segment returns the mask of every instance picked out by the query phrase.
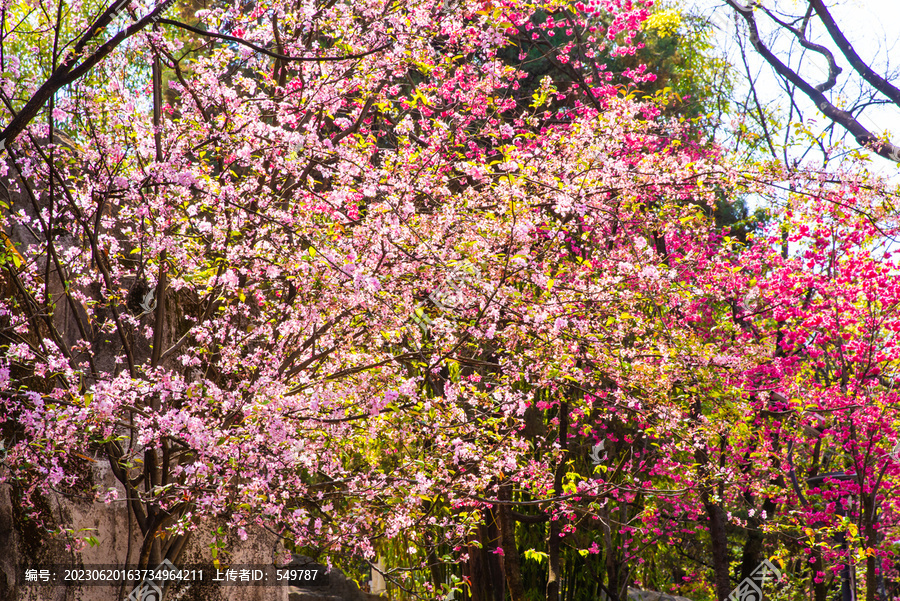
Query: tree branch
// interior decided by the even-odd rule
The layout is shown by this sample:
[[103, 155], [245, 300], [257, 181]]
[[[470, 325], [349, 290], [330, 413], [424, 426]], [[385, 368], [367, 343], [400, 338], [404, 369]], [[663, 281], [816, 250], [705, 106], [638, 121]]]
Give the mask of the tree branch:
[[829, 66], [828, 79], [823, 83], [813, 87], [820, 92], [824, 92], [833, 88], [837, 81], [837, 77], [842, 71], [835, 61], [833, 53], [826, 47], [809, 41], [806, 37], [805, 30], [810, 14], [809, 11], [803, 21], [803, 27], [799, 28], [792, 27], [791, 25], [780, 20], [770, 11], [764, 7], [760, 7], [769, 17], [780, 25], [793, 33], [803, 47], [818, 53], [825, 57]]
[[165, 8], [165, 4], [161, 4], [155, 10], [125, 29], [119, 32], [98, 48], [89, 56], [79, 63], [86, 45], [91, 40], [111, 22], [117, 11], [113, 5], [105, 11], [74, 46], [65, 59], [53, 72], [0, 134], [0, 151], [14, 140], [35, 117], [44, 105], [60, 88], [75, 81], [100, 62], [124, 41], [144, 28]]
[[365, 52], [350, 55], [331, 57], [319, 57], [315, 56], [305, 57], [290, 56], [270, 51], [240, 38], [225, 34], [217, 33], [199, 29], [181, 22], [168, 19], [158, 19], [158, 23], [175, 26], [205, 37], [209, 37], [237, 43], [245, 46], [255, 51], [276, 59], [284, 61], [307, 62], [321, 62], [338, 61], [358, 59], [381, 51], [391, 46], [391, 43], [386, 44]]
[[862, 60], [839, 28], [821, 0], [810, 0], [811, 5], [818, 15], [830, 36], [853, 68], [870, 84], [900, 107], [900, 90], [875, 72]]
[[892, 143], [880, 140], [849, 113], [838, 108], [827, 99], [824, 94], [802, 78], [794, 71], [786, 65], [765, 46], [760, 39], [755, 19], [752, 13], [740, 10], [734, 0], [725, 0], [728, 4], [737, 10], [744, 18], [748, 26], [750, 41], [756, 50], [775, 70], [780, 76], [801, 90], [816, 106], [823, 113], [830, 119], [841, 126], [855, 137], [858, 144], [872, 149], [876, 154], [895, 162], [900, 162], [900, 148]]

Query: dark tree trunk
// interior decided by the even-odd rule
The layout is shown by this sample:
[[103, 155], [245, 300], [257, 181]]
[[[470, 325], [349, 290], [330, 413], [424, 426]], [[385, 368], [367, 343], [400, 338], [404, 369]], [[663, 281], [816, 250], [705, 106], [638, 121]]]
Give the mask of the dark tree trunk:
[[[701, 493], [701, 497], [707, 515], [711, 544], [711, 553], [713, 562], [716, 596], [720, 601], [727, 599], [731, 591], [731, 586], [729, 570], [728, 547], [727, 535], [725, 529], [725, 519], [724, 512], [719, 504], [713, 501], [711, 497], [713, 486], [708, 483], [704, 483]], [[710, 458], [706, 448], [701, 448], [694, 453], [701, 475], [708, 476]], [[695, 415], [699, 415], [699, 408], [695, 408]]]
[[502, 597], [498, 600], [495, 593], [494, 578], [492, 571], [492, 560], [496, 556], [490, 553], [491, 539], [488, 525], [479, 526], [475, 539], [481, 545], [470, 544], [468, 548], [469, 559], [467, 563], [467, 572], [471, 588], [471, 601], [502, 601]]
[[[560, 554], [562, 527], [561, 518], [559, 519], [551, 519], [549, 527], [548, 554], [549, 567], [546, 594], [547, 601], [559, 601], [561, 573], [560, 564]], [[559, 408], [559, 431], [558, 440], [563, 453], [557, 466], [554, 481], [554, 495], [561, 494], [563, 487], [563, 479], [566, 468], [567, 452], [566, 454], [568, 431], [568, 402], [561, 402]]]
[[[765, 537], [760, 527], [762, 522], [759, 518], [754, 516], [748, 520], [749, 527], [747, 533], [747, 539], [744, 544], [741, 567], [740, 580], [747, 578], [761, 562], [763, 545]], [[763, 503], [763, 511], [767, 514], [772, 514], [776, 508], [776, 504], [768, 497]]]
[[611, 601], [619, 601], [619, 567], [616, 558], [616, 551], [613, 545], [611, 527], [608, 525], [604, 525], [606, 549], [605, 565], [607, 576], [607, 592], [611, 597]]
[[[826, 584], [823, 577], [822, 582], [814, 582], [814, 586], [813, 590], [814, 594], [814, 601], [827, 601], [827, 595]], [[812, 564], [814, 572], [817, 573], [820, 571], [824, 572], [823, 558], [820, 550], [814, 549], [813, 553], [814, 563]]]
[[[511, 601], [524, 601], [525, 592], [522, 580], [519, 554], [516, 541], [515, 524], [510, 506], [500, 504], [497, 510], [501, 546], [504, 552], [503, 559], [503, 571], [505, 575]], [[500, 486], [498, 498], [502, 501], [512, 501], [512, 485], [506, 484]]]
[[[861, 494], [863, 521], [863, 531], [866, 538], [865, 544], [867, 548], [873, 548], [877, 547], [877, 531], [875, 527], [875, 494]], [[876, 573], [876, 556], [867, 554], [866, 563], [866, 601], [875, 601], [878, 584], [878, 577]]]
[[499, 542], [499, 533], [497, 529], [496, 521], [492, 521], [490, 530], [494, 544], [492, 546], [492, 552], [488, 553], [488, 562], [491, 578], [491, 588], [494, 601], [504, 601], [505, 595], [505, 580], [503, 570], [501, 563], [501, 556], [493, 552]]
[[711, 541], [713, 565], [715, 574], [715, 585], [717, 598], [722, 601], [727, 599], [731, 591], [731, 583], [729, 575], [729, 567], [727, 537], [725, 529], [725, 520], [724, 513], [720, 505], [710, 501], [708, 493], [704, 492], [704, 505], [709, 521], [709, 529]]

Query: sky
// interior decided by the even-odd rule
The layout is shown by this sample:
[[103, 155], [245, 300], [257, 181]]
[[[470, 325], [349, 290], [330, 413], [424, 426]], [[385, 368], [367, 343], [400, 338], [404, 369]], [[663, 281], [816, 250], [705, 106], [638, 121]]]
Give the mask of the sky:
[[[858, 53], [874, 70], [900, 86], [900, 18], [900, 3], [896, 0], [825, 0], [830, 12]], [[684, 0], [684, 5], [691, 13], [709, 18], [711, 22], [719, 27], [716, 42], [730, 62], [744, 72], [734, 34], [733, 10], [722, 0]], [[900, 144], [900, 107], [889, 105], [867, 107], [858, 119], [867, 129], [877, 134], [888, 133], [894, 144]], [[787, 108], [787, 97], [779, 86], [780, 80], [773, 71], [755, 52], [750, 52], [751, 71], [760, 75], [757, 89], [763, 104], [773, 103], [783, 108]], [[811, 41], [818, 42], [832, 49], [839, 65], [843, 70], [834, 89], [827, 94], [835, 104], [840, 101], [839, 89], [842, 83], [849, 81], [848, 92], [852, 92], [859, 77], [847, 80], [852, 68], [827, 35], [822, 26], [818, 25], [809, 36]], [[776, 37], [769, 36], [776, 28], [767, 17], [760, 15], [756, 18], [760, 26], [761, 38], [785, 61], [790, 47], [784, 42], [788, 39], [784, 30]], [[826, 78], [827, 66], [826, 60], [811, 52], [800, 73], [812, 83], [822, 83]], [[801, 13], [808, 5], [806, 0], [763, 0], [763, 4], [771, 10], [795, 15]], [[900, 169], [897, 164], [873, 155], [871, 170], [900, 182]], [[807, 118], [815, 120], [811, 127], [815, 132], [821, 130], [828, 121], [804, 96], [798, 102]]]

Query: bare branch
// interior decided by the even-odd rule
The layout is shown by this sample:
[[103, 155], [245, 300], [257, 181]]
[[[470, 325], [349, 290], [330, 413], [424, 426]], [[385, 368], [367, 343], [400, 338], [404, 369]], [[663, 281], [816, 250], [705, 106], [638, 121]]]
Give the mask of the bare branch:
[[866, 81], [884, 95], [891, 99], [893, 103], [900, 107], [900, 90], [875, 72], [863, 61], [855, 51], [850, 43], [837, 26], [834, 20], [821, 0], [810, 0], [810, 4], [815, 10], [829, 34], [850, 64]]
[[823, 113], [830, 119], [841, 126], [854, 136], [858, 144], [870, 148], [880, 156], [895, 162], [900, 162], [900, 148], [889, 141], [884, 141], [880, 139], [865, 127], [850, 113], [838, 108], [828, 100], [822, 92], [809, 83], [781, 61], [760, 39], [755, 18], [752, 12], [741, 10], [734, 0], [725, 0], [729, 5], [738, 10], [747, 23], [751, 43], [756, 50], [775, 70], [780, 76], [791, 83], [803, 92], [816, 106]]
[[820, 92], [824, 92], [833, 88], [837, 81], [837, 76], [843, 71], [837, 64], [833, 54], [829, 49], [821, 45], [811, 42], [806, 38], [805, 31], [810, 15], [811, 7], [807, 14], [803, 20], [803, 26], [799, 28], [794, 27], [787, 23], [779, 19], [767, 9], [760, 7], [770, 18], [784, 28], [792, 32], [803, 47], [813, 51], [825, 57], [829, 66], [828, 79], [823, 83], [813, 87]]

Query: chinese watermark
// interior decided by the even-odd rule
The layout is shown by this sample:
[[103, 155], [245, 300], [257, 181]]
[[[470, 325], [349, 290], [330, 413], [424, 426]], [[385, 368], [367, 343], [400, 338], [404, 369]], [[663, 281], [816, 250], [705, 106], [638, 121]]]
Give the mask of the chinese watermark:
[[148, 291], [139, 304], [140, 308], [144, 311], [144, 315], [155, 310], [157, 305], [156, 296], [156, 287], [153, 287]]
[[175, 3], [175, 0], [166, 0], [160, 7], [157, 14], [150, 21], [155, 24], [157, 22], [162, 18], [163, 13]]
[[[443, 285], [439, 286], [426, 297], [441, 311], [448, 311], [457, 308], [462, 302], [464, 297], [461, 286], [470, 281], [479, 271], [467, 260], [453, 266]], [[424, 328], [433, 322], [426, 314], [424, 310], [428, 302], [424, 300], [413, 308], [412, 320]]]
[[[163, 13], [171, 7], [175, 2], [175, 0], [166, 0], [153, 10], [157, 10], [157, 13], [151, 20], [152, 23], [157, 23], [162, 17]], [[120, 17], [132, 0], [118, 0], [112, 7], [112, 16], [116, 18]]]
[[168, 580], [163, 573], [177, 572], [176, 566], [170, 561], [166, 559], [142, 581], [133, 589], [125, 601], [162, 601], [163, 591], [165, 584], [159, 584]]
[[763, 597], [763, 588], [768, 577], [771, 573], [775, 575], [775, 580], [780, 580], [782, 573], [770, 560], [764, 560], [748, 577], [741, 581], [728, 597], [729, 601], [762, 601]]
[[119, 17], [124, 9], [128, 6], [130, 0], [119, 0], [112, 6], [112, 17]]
[[[607, 453], [604, 452], [605, 448], [605, 441], [601, 441], [592, 447], [592, 451], [590, 455], [592, 462], [595, 466], [599, 465], [608, 458]], [[601, 457], [601, 452], [604, 454]]]
[[[716, 11], [709, 17], [709, 23], [715, 27], [724, 30], [728, 24], [729, 18], [720, 11]], [[749, 0], [745, 3], [740, 0], [734, 0], [728, 4], [736, 10], [740, 12], [747, 13], [751, 12], [757, 4], [756, 0]]]

